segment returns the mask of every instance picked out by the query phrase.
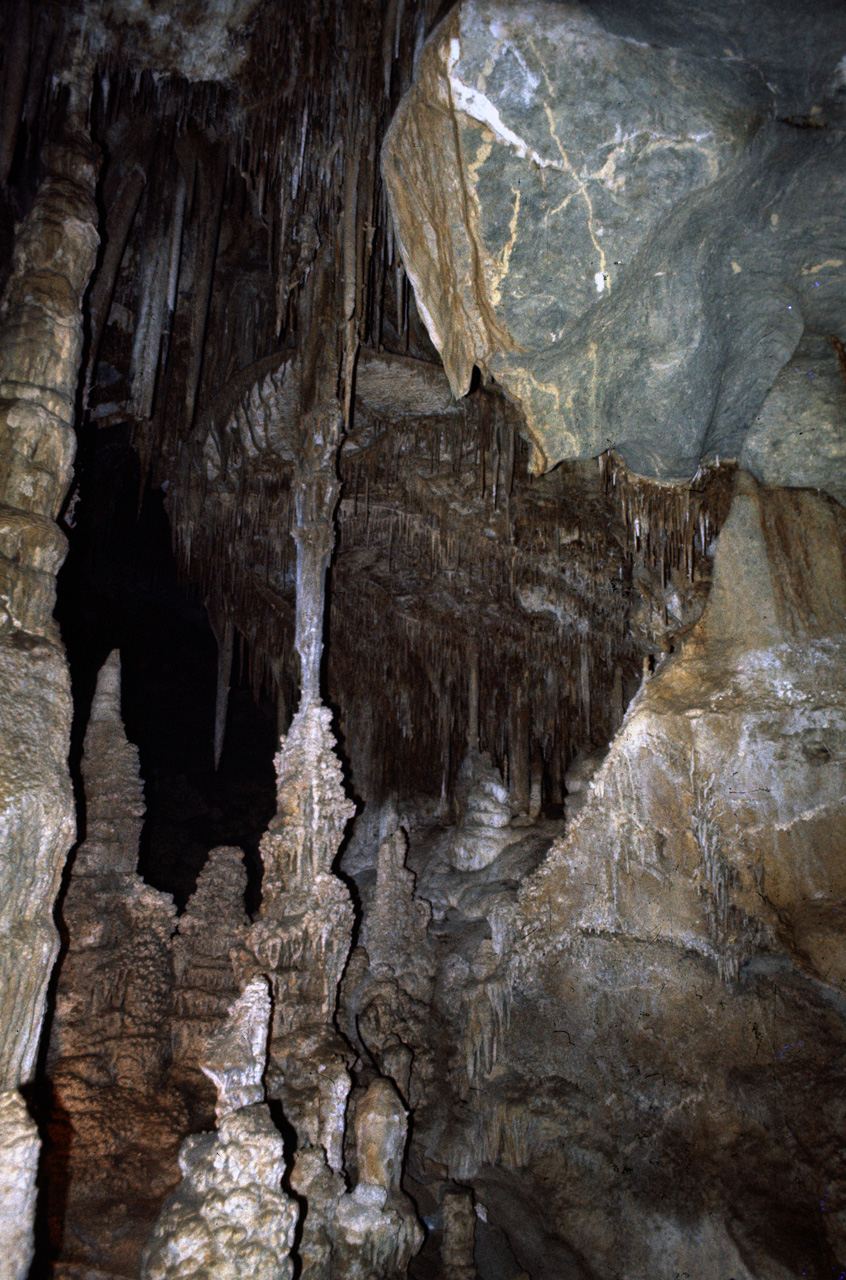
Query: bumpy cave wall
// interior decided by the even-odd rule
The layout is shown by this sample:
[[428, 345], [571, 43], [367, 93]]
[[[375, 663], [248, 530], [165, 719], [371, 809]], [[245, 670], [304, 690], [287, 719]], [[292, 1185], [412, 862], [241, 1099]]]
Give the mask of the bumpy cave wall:
[[[20, 1085], [44, 1129], [42, 1271], [67, 1280], [179, 1276], [535, 1280], [826, 1279], [845, 1265], [843, 875], [846, 715], [846, 393], [843, 150], [846, 26], [838, 3], [722, 5], [373, 0], [179, 5], [160, 13], [139, 4], [36, 6], [22, 0], [3, 15], [0, 198], [10, 233], [0, 243], [2, 569], [4, 978], [0, 1002], [3, 1276], [27, 1274], [39, 1142]], [[51, 913], [74, 825], [67, 768], [70, 689], [52, 612], [55, 575], [78, 503], [107, 506], [82, 458], [68, 504], [74, 425], [89, 454], [104, 426], [130, 430], [145, 482], [163, 487], [182, 571], [205, 606], [219, 649], [212, 759], [220, 761], [236, 652], [278, 703], [277, 812], [262, 840], [260, 906], [246, 916], [241, 851], [213, 849], [182, 915], [137, 873], [142, 781], [121, 721], [117, 657], [103, 669], [86, 739], [84, 837], [67, 874], [51, 1036], [31, 1089], [56, 935]]]
[[76, 829], [67, 760], [71, 711], [68, 672], [52, 612], [55, 600], [55, 576], [64, 554], [65, 538], [55, 522], [69, 486], [74, 449], [75, 396], [83, 343], [82, 301], [95, 260], [98, 241], [94, 192], [100, 160], [87, 132], [85, 116], [92, 69], [88, 59], [67, 55], [55, 73], [63, 82], [63, 108], [44, 153], [42, 174], [27, 216], [18, 227], [0, 309], [0, 399], [2, 418], [0, 477], [2, 612], [0, 619], [0, 710], [2, 745], [2, 823], [0, 827], [0, 1044], [3, 1149], [0, 1239], [4, 1275], [25, 1276], [31, 1255], [38, 1138], [17, 1087], [33, 1080], [47, 988], [59, 941], [52, 914], [63, 866]]

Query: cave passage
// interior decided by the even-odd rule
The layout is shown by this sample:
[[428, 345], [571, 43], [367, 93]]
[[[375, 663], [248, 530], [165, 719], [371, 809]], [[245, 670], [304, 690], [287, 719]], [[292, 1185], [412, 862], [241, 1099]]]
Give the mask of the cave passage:
[[846, 10], [841, 0], [544, 0], [222, 0], [13, 2], [0, 7], [0, 1280], [826, 1280], [846, 1274], [846, 862], [846, 92]]

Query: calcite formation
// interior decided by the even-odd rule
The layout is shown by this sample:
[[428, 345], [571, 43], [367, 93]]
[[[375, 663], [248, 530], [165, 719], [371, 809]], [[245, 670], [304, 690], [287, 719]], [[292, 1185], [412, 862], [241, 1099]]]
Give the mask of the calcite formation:
[[[846, 21], [840, 0], [663, 1], [333, 0], [38, 5], [19, 0], [0, 11], [0, 714], [4, 735], [0, 788], [0, 1276], [22, 1280], [29, 1267], [39, 1120], [46, 1135], [38, 1274], [61, 1280], [303, 1276], [303, 1280], [615, 1280], [828, 1280], [845, 1266], [843, 862], [846, 746], [844, 115]], [[73, 617], [103, 651], [149, 600], [197, 622], [202, 602], [218, 642], [216, 710], [182, 726], [222, 785], [238, 745], [241, 676], [278, 700], [277, 807], [243, 904], [256, 844], [213, 849], [191, 898], [185, 867], [148, 857], [185, 911], [137, 872], [143, 805], [138, 759], [121, 726], [118, 659], [103, 669], [85, 747], [86, 817], [57, 918], [66, 935], [49, 1041], [37, 1054], [42, 1003], [57, 940], [50, 914], [71, 829], [68, 682], [50, 613], [65, 535], [74, 538]], [[197, 590], [193, 605], [179, 599], [170, 560], [100, 576], [112, 493], [98, 459], [136, 447], [142, 526], [163, 485], [180, 568]], [[63, 508], [76, 425], [83, 441], [72, 500]], [[154, 784], [160, 743], [139, 735]]]
[[333, 1241], [333, 1275], [354, 1280], [378, 1280], [405, 1275], [410, 1260], [420, 1247], [423, 1235], [413, 1204], [401, 1190], [400, 1182], [407, 1135], [407, 1114], [394, 1086], [386, 1079], [376, 1078], [356, 1105], [354, 1124], [357, 1155], [358, 1183], [353, 1191], [339, 1200], [332, 1229]]
[[[469, 390], [473, 367], [496, 377], [523, 410], [537, 470], [615, 448], [633, 471], [658, 478], [691, 477], [704, 457], [739, 455], [751, 420], [804, 333], [844, 337], [842, 62], [846, 49], [846, 21], [837, 5], [774, 3], [759, 7], [739, 26], [724, 5], [567, 5], [461, 0], [431, 36], [384, 143], [382, 163], [401, 251], [421, 311], [457, 396]], [[792, 454], [770, 459], [781, 484], [795, 483]]]
[[141, 1261], [141, 1280], [164, 1280], [171, 1277], [198, 1280], [291, 1280], [294, 1271], [290, 1256], [298, 1215], [297, 1205], [280, 1187], [285, 1168], [284, 1144], [264, 1099], [264, 1079], [271, 1012], [268, 982], [260, 977], [252, 980], [232, 1007], [228, 1020], [208, 1046], [203, 1069], [218, 1088], [216, 1132], [188, 1137], [179, 1154], [182, 1183], [164, 1207]]
[[244, 898], [247, 882], [242, 850], [223, 846], [210, 850], [206, 864], [198, 876], [196, 888], [178, 922], [172, 945], [174, 978], [171, 1008], [172, 1062], [170, 1077], [183, 1081], [186, 1087], [200, 1087], [201, 1062], [209, 1040], [219, 1029], [239, 991], [231, 955], [242, 947], [249, 921], [244, 908]]
[[52, 914], [64, 859], [74, 837], [75, 823], [67, 759], [71, 712], [68, 674], [52, 613], [56, 576], [67, 542], [55, 522], [67, 491], [74, 450], [74, 404], [83, 338], [82, 299], [97, 255], [97, 213], [94, 196], [100, 160], [84, 126], [92, 66], [83, 58], [67, 59], [56, 75], [65, 84], [65, 113], [43, 158], [42, 178], [33, 202], [16, 232], [13, 258], [0, 305], [0, 744], [3, 762], [0, 783], [0, 1097], [3, 1101], [0, 1135], [7, 1171], [0, 1217], [0, 1272], [11, 1280], [26, 1275], [32, 1252], [33, 1179], [38, 1147], [33, 1127], [13, 1091], [33, 1076], [49, 975], [59, 946]]
[[[581, 809], [513, 899], [505, 949], [508, 1011], [492, 1053], [464, 1077], [453, 1069], [451, 1126], [439, 1106], [417, 1112], [420, 1157], [444, 1164], [454, 1180], [472, 1186], [490, 1221], [505, 1227], [511, 1251], [531, 1277], [609, 1274], [607, 1259], [626, 1274], [675, 1277], [680, 1266], [700, 1277], [798, 1275], [842, 1254], [843, 1167], [829, 1124], [839, 1128], [836, 1078], [844, 1044], [838, 1007], [843, 794], [844, 515], [836, 504], [815, 494], [762, 490], [742, 472], [717, 552], [714, 587], [702, 620], [679, 651], [646, 680], [604, 762], [594, 771]], [[465, 926], [444, 935], [433, 1007], [458, 1031], [492, 1001], [483, 938], [471, 931], [488, 886], [480, 883], [474, 911], [472, 889], [459, 903]], [[456, 1141], [456, 1103], [469, 1104], [462, 1137]], [[828, 1190], [823, 1214], [814, 1190], [820, 1177]], [[813, 544], [813, 561], [795, 552]]]
[[61, 909], [69, 941], [59, 972], [47, 1072], [54, 1101], [47, 1157], [52, 1187], [49, 1209], [53, 1250], [62, 1254], [55, 1273], [71, 1276], [79, 1266], [132, 1276], [153, 1214], [175, 1181], [175, 1157], [187, 1119], [186, 1105], [166, 1080], [171, 1057], [170, 1005], [173, 985], [172, 936], [177, 921], [171, 897], [144, 884], [136, 869], [144, 808], [137, 750], [127, 741], [120, 713], [120, 660], [114, 651], [100, 672], [85, 742], [86, 837], [77, 851]]

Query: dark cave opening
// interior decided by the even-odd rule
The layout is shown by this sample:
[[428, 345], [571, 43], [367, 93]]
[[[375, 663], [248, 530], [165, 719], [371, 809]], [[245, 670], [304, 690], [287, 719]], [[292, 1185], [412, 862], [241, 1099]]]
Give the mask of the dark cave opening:
[[171, 893], [181, 911], [211, 848], [219, 844], [243, 847], [248, 871], [248, 908], [256, 909], [260, 894], [259, 839], [276, 807], [273, 756], [277, 746], [277, 709], [265, 690], [250, 687], [248, 654], [236, 649], [222, 758], [215, 771], [213, 749], [217, 646], [202, 603], [184, 590], [173, 555], [163, 492], [142, 481], [139, 457], [131, 445], [129, 427], [90, 428], [76, 468], [80, 499], [69, 535], [69, 552], [58, 579], [56, 615], [68, 654], [74, 702], [70, 763], [76, 791], [80, 840], [84, 839], [84, 798], [79, 767], [97, 673], [113, 648], [121, 651], [122, 712], [130, 741], [138, 745], [146, 808], [138, 870], [148, 884]]

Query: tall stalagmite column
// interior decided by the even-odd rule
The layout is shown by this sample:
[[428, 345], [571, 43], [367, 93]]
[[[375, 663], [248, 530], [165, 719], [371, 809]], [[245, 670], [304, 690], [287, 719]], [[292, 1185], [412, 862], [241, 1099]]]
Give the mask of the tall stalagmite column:
[[344, 1118], [350, 1083], [347, 1068], [349, 1050], [333, 1025], [338, 987], [351, 944], [353, 911], [348, 889], [330, 870], [354, 808], [343, 790], [341, 765], [335, 753], [330, 711], [320, 703], [320, 683], [326, 574], [334, 542], [334, 510], [339, 490], [335, 460], [341, 432], [340, 407], [332, 403], [319, 406], [303, 418], [295, 486], [297, 564], [296, 643], [301, 662], [301, 702], [276, 758], [278, 810], [260, 844], [264, 867], [261, 913], [248, 935], [247, 970], [257, 967], [272, 980], [273, 1013], [267, 1086], [269, 1095], [281, 1099], [286, 1117], [297, 1131], [298, 1149], [291, 1183], [308, 1202], [300, 1248], [305, 1277], [329, 1276], [331, 1252], [330, 1226], [336, 1203], [346, 1188], [342, 1177]]
[[32, 1075], [43, 1015], [45, 992], [59, 944], [52, 911], [64, 860], [76, 830], [67, 764], [71, 711], [67, 666], [53, 615], [56, 573], [65, 555], [65, 539], [55, 522], [69, 484], [75, 445], [73, 419], [83, 337], [81, 305], [98, 247], [94, 194], [99, 159], [85, 131], [90, 72], [81, 61], [68, 76], [69, 97], [63, 132], [51, 141], [44, 157], [44, 175], [31, 211], [17, 233], [11, 274], [0, 307], [0, 1153], [0, 1278], [9, 1280], [25, 1276], [30, 1262], [38, 1139], [16, 1087]]

